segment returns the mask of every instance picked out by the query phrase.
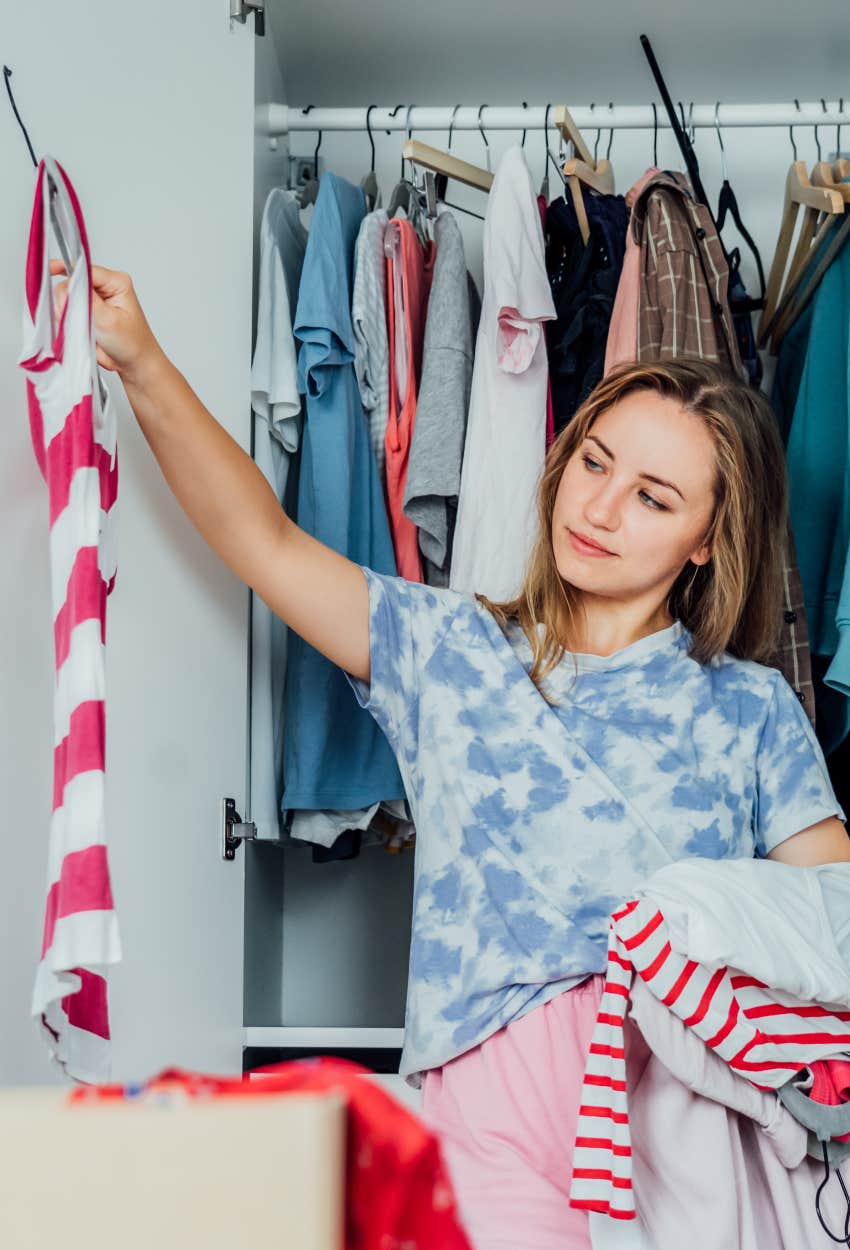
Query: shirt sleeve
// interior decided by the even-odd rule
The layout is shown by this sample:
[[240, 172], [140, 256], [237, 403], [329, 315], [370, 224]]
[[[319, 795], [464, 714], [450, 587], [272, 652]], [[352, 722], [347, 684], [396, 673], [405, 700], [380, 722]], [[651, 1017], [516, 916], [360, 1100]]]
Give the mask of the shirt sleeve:
[[821, 748], [810, 723], [794, 692], [783, 676], [777, 672], [774, 688], [760, 736], [756, 759], [756, 779], [753, 818], [753, 828], [758, 853], [764, 856], [788, 838], [819, 821], [832, 816], [845, 820], [845, 814], [834, 793]]
[[361, 565], [367, 583], [369, 602], [370, 682], [346, 674], [360, 705], [371, 713], [392, 747], [404, 776], [415, 775], [420, 738], [420, 696], [426, 677], [425, 668], [459, 612], [473, 604], [468, 596], [446, 589], [429, 587], [400, 578], [379, 574]]
[[529, 171], [522, 154], [517, 149], [508, 151], [500, 164], [492, 190], [485, 233], [485, 270], [492, 295], [489, 305], [495, 309], [496, 357], [499, 370], [519, 375], [529, 368], [543, 336], [542, 322], [555, 318], [555, 310], [545, 265], [544, 242], [540, 217]]

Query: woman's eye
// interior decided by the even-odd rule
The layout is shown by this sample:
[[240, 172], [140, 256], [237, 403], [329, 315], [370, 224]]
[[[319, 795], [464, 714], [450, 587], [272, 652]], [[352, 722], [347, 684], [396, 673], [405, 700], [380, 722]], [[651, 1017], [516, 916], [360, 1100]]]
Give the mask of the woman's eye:
[[639, 496], [646, 501], [648, 505], [658, 510], [668, 510], [666, 505], [655, 499], [645, 491], [640, 491]]
[[602, 467], [598, 462], [592, 459], [588, 454], [583, 455], [583, 460], [586, 466], [590, 469], [601, 469]]

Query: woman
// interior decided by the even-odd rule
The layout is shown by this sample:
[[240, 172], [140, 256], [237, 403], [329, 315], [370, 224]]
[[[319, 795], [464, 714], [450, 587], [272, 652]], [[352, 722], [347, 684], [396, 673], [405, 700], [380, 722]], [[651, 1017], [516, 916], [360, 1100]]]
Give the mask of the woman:
[[214, 550], [281, 618], [345, 671], [395, 749], [418, 830], [412, 947], [402, 1072], [424, 1087], [424, 1112], [439, 1130], [473, 1242], [481, 1250], [587, 1247], [587, 1216], [568, 1206], [569, 1168], [581, 1078], [600, 993], [609, 913], [657, 867], [684, 856], [766, 856], [799, 865], [850, 859], [850, 847], [817, 741], [792, 690], [775, 669], [764, 666], [776, 647], [785, 495], [783, 455], [766, 402], [717, 367], [689, 361], [623, 367], [598, 387], [548, 453], [539, 496], [540, 534], [523, 591], [513, 603], [498, 604], [373, 574], [313, 540], [286, 517], [258, 468], [209, 414], [159, 346], [147, 325], [128, 275], [93, 267], [99, 364], [120, 374], [140, 425], [178, 501]]

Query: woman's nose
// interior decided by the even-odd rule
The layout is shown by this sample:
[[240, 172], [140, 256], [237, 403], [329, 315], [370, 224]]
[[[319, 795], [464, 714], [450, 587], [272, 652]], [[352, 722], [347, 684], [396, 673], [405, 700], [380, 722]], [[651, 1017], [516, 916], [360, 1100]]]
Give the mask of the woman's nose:
[[607, 529], [616, 529], [619, 517], [620, 502], [616, 491], [606, 488], [596, 492], [587, 503], [585, 509], [586, 518], [590, 524]]

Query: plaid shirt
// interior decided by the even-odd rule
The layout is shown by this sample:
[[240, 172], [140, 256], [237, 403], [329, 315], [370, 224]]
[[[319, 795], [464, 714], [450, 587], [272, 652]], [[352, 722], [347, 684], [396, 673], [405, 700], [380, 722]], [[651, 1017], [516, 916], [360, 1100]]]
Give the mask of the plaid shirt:
[[[722, 364], [747, 380], [740, 356], [735, 329], [728, 302], [728, 265], [708, 208], [694, 201], [684, 174], [660, 172], [647, 183], [632, 209], [631, 230], [641, 249], [641, 276], [637, 332], [637, 359], [643, 361], [668, 360], [682, 355]], [[770, 664], [781, 671], [797, 694], [813, 725], [816, 720], [807, 627], [800, 576], [789, 522], [786, 532], [782, 627], [779, 648]]]

